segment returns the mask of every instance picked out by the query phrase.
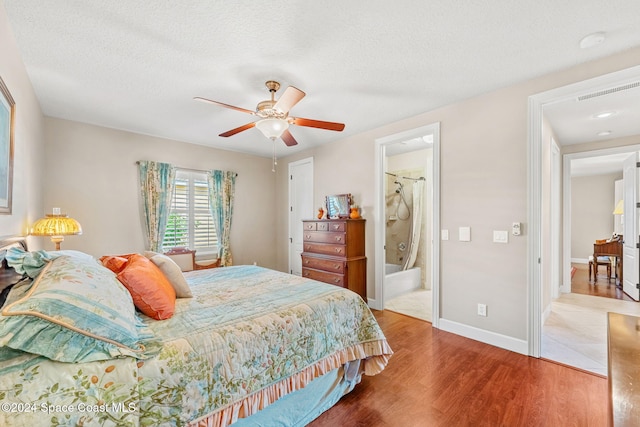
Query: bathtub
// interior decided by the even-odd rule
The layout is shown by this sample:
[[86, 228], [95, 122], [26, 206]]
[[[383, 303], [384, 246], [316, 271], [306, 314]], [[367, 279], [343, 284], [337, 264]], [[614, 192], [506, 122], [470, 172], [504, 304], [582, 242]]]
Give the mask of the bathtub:
[[402, 271], [402, 265], [386, 264], [385, 267], [384, 292], [384, 299], [387, 300], [421, 288], [421, 270], [419, 267], [415, 267], [408, 270]]

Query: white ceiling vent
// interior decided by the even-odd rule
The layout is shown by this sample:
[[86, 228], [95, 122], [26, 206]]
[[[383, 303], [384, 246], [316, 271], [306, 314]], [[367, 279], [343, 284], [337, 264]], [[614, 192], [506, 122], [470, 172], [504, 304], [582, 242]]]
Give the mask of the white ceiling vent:
[[635, 88], [640, 86], [640, 81], [616, 87], [594, 92], [580, 96], [576, 99], [579, 101], [582, 101], [593, 98], [602, 96], [607, 95], [618, 92]]

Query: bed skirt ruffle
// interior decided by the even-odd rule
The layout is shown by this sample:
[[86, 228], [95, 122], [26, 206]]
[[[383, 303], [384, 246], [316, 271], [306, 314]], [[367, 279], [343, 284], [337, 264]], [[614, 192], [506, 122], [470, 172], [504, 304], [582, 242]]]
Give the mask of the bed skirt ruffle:
[[247, 396], [241, 400], [216, 411], [189, 424], [190, 427], [225, 427], [235, 422], [240, 418], [245, 418], [256, 413], [284, 396], [301, 389], [315, 379], [350, 362], [361, 360], [359, 373], [370, 376], [380, 373], [386, 366], [393, 352], [385, 339], [358, 344], [339, 351], [323, 359], [293, 375]]

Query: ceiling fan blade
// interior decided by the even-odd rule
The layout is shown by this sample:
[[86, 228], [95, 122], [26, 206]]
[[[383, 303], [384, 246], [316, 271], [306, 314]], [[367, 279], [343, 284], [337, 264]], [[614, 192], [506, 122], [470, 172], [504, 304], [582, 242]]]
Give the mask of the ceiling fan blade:
[[344, 129], [345, 125], [341, 123], [322, 121], [303, 118], [295, 117], [289, 117], [292, 119], [291, 123], [295, 125], [307, 127], [311, 127], [329, 130], [337, 131], [341, 131]]
[[228, 131], [220, 134], [219, 136], [223, 137], [227, 137], [232, 136], [236, 134], [256, 126], [255, 125], [255, 122], [252, 122]]
[[294, 137], [292, 135], [288, 130], [285, 130], [281, 136], [281, 138], [287, 146], [293, 146], [298, 144]]
[[234, 106], [216, 101], [200, 97], [195, 97], [192, 99], [200, 101], [214, 104], [238, 111], [248, 113], [254, 115], [255, 115], [255, 112], [250, 110]]
[[284, 113], [288, 113], [292, 107], [298, 103], [306, 94], [302, 91], [292, 86], [289, 86], [278, 100], [274, 106], [274, 109], [278, 109]]

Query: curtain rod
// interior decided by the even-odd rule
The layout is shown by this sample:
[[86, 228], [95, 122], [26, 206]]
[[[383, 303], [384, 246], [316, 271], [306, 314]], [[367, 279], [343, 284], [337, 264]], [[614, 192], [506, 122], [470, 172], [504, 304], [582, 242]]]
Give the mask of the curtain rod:
[[397, 178], [412, 180], [417, 181], [425, 181], [427, 180], [423, 177], [415, 178], [410, 177], [400, 176], [399, 175], [387, 172], [385, 172], [385, 174], [390, 175]]
[[[187, 168], [176, 166], [174, 167], [177, 169], [194, 172], [205, 173], [209, 172], [211, 171], [195, 169], [191, 168]], [[136, 161], [135, 164], [138, 165], [140, 164], [140, 161]], [[235, 173], [236, 178], [238, 174], [239, 173]]]

